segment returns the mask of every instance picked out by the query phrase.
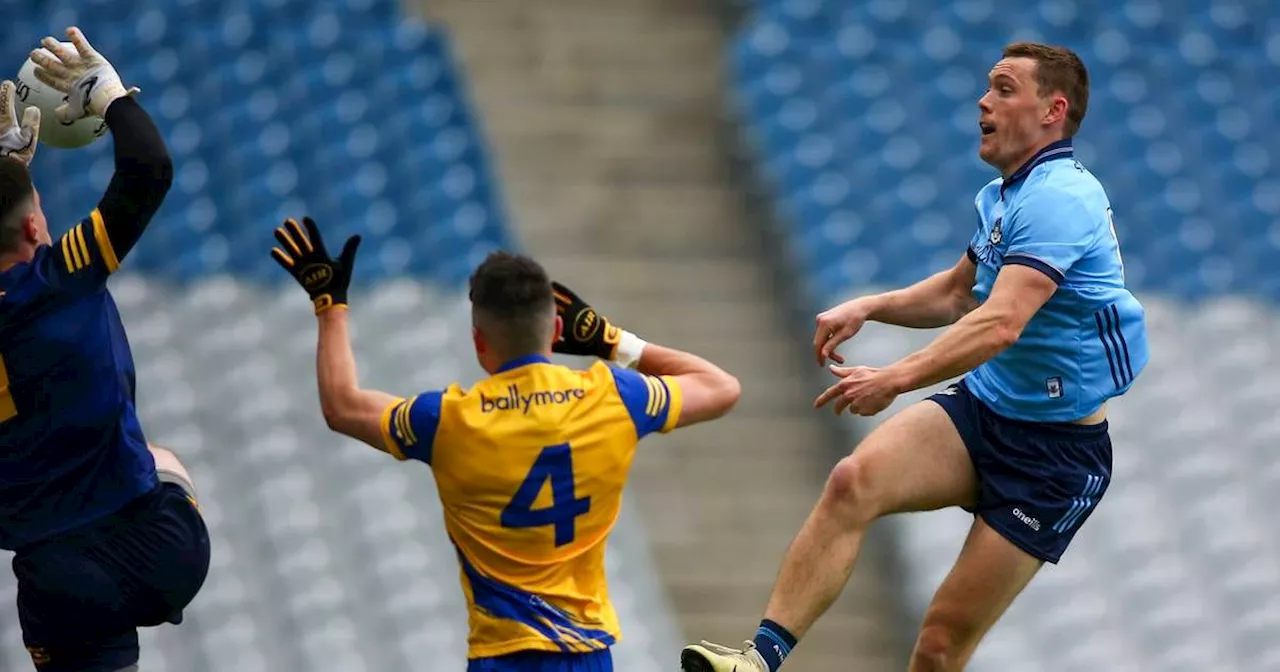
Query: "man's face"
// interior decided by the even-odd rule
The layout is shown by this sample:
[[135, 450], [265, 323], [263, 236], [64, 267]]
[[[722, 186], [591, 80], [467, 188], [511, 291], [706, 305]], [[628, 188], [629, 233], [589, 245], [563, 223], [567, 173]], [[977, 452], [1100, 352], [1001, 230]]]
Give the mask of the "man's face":
[[1046, 144], [1048, 129], [1045, 124], [1052, 105], [1052, 98], [1041, 98], [1035, 76], [1037, 64], [1032, 58], [1017, 57], [1000, 60], [989, 73], [989, 88], [978, 102], [980, 110], [979, 126], [982, 133], [979, 154], [982, 160], [1006, 174], [1016, 169], [1040, 147]]

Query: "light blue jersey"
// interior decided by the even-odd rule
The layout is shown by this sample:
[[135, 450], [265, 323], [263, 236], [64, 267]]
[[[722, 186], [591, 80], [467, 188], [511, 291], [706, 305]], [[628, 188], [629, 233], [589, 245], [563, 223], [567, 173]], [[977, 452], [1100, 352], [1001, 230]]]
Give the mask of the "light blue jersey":
[[965, 380], [974, 394], [1000, 416], [1043, 423], [1077, 420], [1096, 411], [1106, 400], [1126, 392], [1147, 363], [1149, 355], [1143, 307], [1124, 285], [1124, 270], [1107, 195], [1098, 180], [1074, 158], [1070, 139], [1048, 146], [1009, 178], [992, 180], [975, 197], [981, 225], [970, 243], [969, 257], [978, 266], [973, 294], [980, 303], [987, 299], [1003, 265], [1020, 264], [1039, 270], [1058, 283], [1059, 288], [1031, 320], [1014, 345], [970, 373]]

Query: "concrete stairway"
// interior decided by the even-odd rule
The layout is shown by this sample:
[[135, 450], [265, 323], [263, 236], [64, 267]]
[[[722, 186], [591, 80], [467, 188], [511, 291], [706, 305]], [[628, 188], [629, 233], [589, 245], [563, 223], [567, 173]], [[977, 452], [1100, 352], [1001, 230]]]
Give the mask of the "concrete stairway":
[[[721, 122], [720, 55], [723, 37], [712, 8], [695, 0], [429, 0], [425, 15], [449, 27], [495, 157], [516, 231], [526, 248], [609, 317], [647, 338], [707, 356], [742, 378], [744, 397], [734, 414], [720, 421], [646, 441], [636, 462], [634, 484], [663, 581], [686, 636], [734, 644], [754, 633], [783, 552], [819, 494], [840, 440], [809, 406], [817, 390], [805, 348], [785, 327], [774, 268], [756, 228], [746, 225], [739, 190], [728, 180], [726, 159], [716, 140]], [[895, 607], [876, 554], [868, 553], [848, 590], [788, 662], [787, 670], [901, 669], [893, 637]]]

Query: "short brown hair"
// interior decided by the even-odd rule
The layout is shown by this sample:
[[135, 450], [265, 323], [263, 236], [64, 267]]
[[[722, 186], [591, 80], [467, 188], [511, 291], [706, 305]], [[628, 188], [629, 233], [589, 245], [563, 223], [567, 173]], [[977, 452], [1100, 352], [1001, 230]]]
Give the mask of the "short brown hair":
[[34, 195], [34, 188], [31, 176], [26, 165], [17, 159], [10, 157], [0, 157], [0, 252], [7, 252], [17, 245], [21, 237], [23, 217], [29, 212]]
[[537, 261], [525, 255], [496, 250], [489, 254], [473, 273], [470, 279], [469, 295], [476, 318], [481, 321], [488, 337], [501, 341], [497, 345], [507, 351], [502, 354], [513, 357], [533, 353], [547, 346], [549, 336], [547, 332], [554, 320], [555, 306], [551, 282], [545, 270]]
[[1077, 54], [1069, 48], [1029, 42], [1020, 42], [1005, 46], [1002, 56], [1006, 58], [1029, 58], [1037, 62], [1036, 75], [1039, 96], [1047, 96], [1060, 91], [1068, 102], [1065, 132], [1067, 137], [1075, 136], [1087, 112], [1089, 93], [1089, 78], [1087, 68]]

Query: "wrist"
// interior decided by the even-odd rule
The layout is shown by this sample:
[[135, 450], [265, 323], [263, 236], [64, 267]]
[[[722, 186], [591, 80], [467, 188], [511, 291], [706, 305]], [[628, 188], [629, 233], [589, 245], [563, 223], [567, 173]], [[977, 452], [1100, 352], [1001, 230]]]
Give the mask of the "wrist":
[[621, 330], [618, 344], [614, 349], [612, 361], [625, 368], [635, 368], [640, 360], [647, 342], [627, 330]]
[[336, 314], [345, 315], [348, 309], [345, 299], [339, 301], [331, 295], [327, 294], [313, 298], [313, 304], [317, 317], [321, 317], [327, 314]]
[[918, 388], [918, 368], [910, 356], [882, 369], [891, 390], [898, 396], [914, 390]]
[[90, 100], [86, 102], [89, 113], [103, 118], [112, 104], [119, 99], [128, 97], [139, 90], [135, 88], [127, 90], [117, 78], [112, 78], [101, 84], [90, 93]]
[[876, 294], [851, 300], [856, 304], [865, 321], [870, 321], [879, 322], [888, 305], [887, 294]]

